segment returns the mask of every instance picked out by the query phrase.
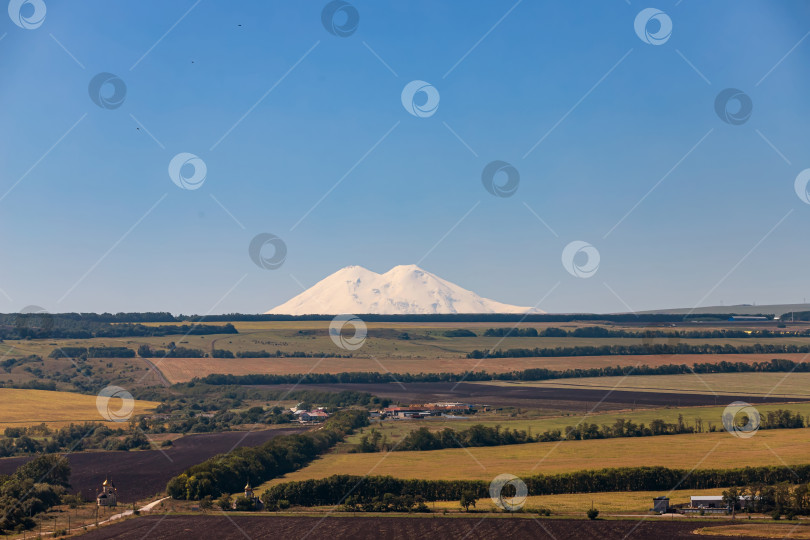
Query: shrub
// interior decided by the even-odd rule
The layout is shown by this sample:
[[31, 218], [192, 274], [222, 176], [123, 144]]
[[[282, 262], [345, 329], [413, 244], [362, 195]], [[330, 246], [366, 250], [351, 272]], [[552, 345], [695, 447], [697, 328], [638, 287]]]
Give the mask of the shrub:
[[599, 510], [594, 508], [590, 508], [587, 512], [586, 514], [589, 520], [596, 520], [599, 514]]
[[217, 504], [222, 511], [228, 511], [232, 509], [232, 501], [231, 496], [227, 494], [223, 494], [217, 501]]

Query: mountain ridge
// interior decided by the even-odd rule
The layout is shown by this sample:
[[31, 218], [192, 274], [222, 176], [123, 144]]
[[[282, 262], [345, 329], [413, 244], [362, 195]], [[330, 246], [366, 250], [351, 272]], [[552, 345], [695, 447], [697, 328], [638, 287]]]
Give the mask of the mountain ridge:
[[286, 302], [269, 310], [265, 314], [306, 315], [332, 315], [348, 313], [393, 314], [529, 313], [544, 313], [540, 310], [507, 304], [484, 298], [470, 291], [411, 264], [395, 266], [382, 275], [357, 265], [344, 267], [323, 279], [305, 291]]

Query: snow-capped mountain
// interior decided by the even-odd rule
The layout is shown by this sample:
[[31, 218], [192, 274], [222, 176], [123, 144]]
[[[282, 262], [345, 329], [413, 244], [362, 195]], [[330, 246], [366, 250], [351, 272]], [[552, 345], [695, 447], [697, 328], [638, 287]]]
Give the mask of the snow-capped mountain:
[[376, 273], [360, 266], [348, 266], [334, 273], [287, 302], [266, 312], [270, 314], [306, 315], [312, 314], [418, 314], [489, 313], [508, 313], [543, 312], [532, 308], [510, 305], [487, 299], [443, 279], [414, 265], [400, 265], [383, 274]]

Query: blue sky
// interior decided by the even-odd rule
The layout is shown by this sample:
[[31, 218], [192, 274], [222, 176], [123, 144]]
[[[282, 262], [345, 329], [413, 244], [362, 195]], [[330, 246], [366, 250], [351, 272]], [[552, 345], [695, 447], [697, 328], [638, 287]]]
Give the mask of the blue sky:
[[[25, 30], [4, 15], [0, 20], [0, 198], [0, 311], [11, 312], [33, 303], [54, 312], [167, 310], [177, 313], [262, 312], [286, 300], [343, 266], [357, 264], [381, 272], [395, 265], [416, 263], [444, 278], [498, 301], [558, 311], [619, 311], [718, 304], [799, 302], [808, 295], [810, 207], [794, 193], [794, 178], [809, 165], [810, 5], [803, 1], [665, 1], [645, 5], [636, 0], [484, 2], [350, 2], [359, 15], [358, 29], [345, 38], [328, 33], [321, 20], [325, 2], [71, 2], [43, 0], [48, 10], [40, 27]], [[275, 233], [289, 249], [283, 265], [275, 270], [260, 269], [247, 254], [250, 240], [259, 233]], [[562, 249], [572, 241], [586, 241], [600, 252], [599, 269], [587, 279], [575, 277], [561, 264]], [[203, 159], [208, 172], [200, 189], [182, 190], [168, 176], [169, 161], [183, 151]], [[441, 96], [436, 113], [420, 119], [402, 106], [401, 90], [414, 79], [428, 82]], [[715, 97], [725, 88], [737, 88], [751, 98], [754, 113], [740, 126], [723, 122], [715, 112]], [[495, 197], [482, 186], [482, 169], [497, 159], [517, 169], [521, 183], [512, 197]], [[113, 73], [127, 85], [123, 104], [113, 109], [100, 108], [90, 98], [87, 85], [101, 72]], [[660, 46], [644, 42], [633, 29], [637, 13], [650, 6], [671, 19], [672, 33]], [[31, 18], [35, 6], [23, 4], [23, 16]]]

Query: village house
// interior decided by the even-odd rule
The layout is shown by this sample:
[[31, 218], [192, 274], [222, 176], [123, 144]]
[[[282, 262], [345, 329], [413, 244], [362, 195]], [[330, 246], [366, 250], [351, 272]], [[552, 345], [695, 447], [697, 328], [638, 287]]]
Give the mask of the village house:
[[416, 419], [431, 416], [437, 416], [457, 414], [467, 414], [475, 411], [474, 406], [470, 404], [454, 402], [438, 402], [440, 403], [417, 404], [413, 404], [409, 406], [394, 406], [383, 409], [382, 414], [396, 418], [401, 418]]
[[318, 409], [309, 411], [302, 409], [296, 409], [293, 414], [297, 421], [304, 423], [305, 422], [322, 422], [326, 420], [330, 415], [322, 408]]

